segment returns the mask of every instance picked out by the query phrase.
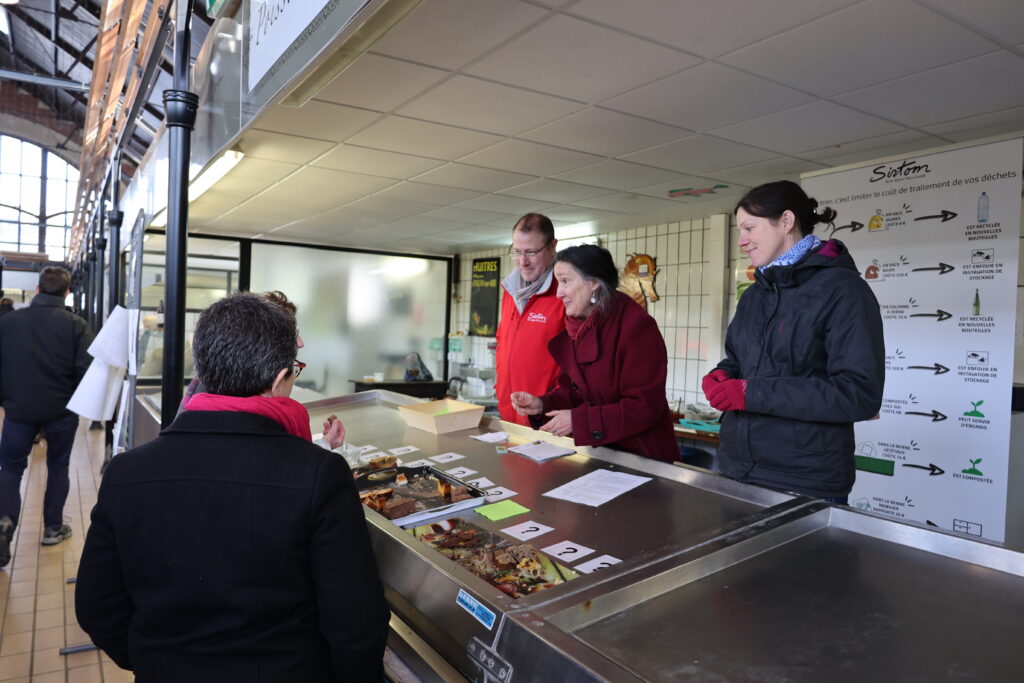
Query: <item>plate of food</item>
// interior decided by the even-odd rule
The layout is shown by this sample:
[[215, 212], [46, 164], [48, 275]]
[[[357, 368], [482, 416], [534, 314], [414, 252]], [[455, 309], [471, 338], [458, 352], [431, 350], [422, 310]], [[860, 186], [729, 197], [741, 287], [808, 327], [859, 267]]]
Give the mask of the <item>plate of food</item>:
[[380, 470], [369, 466], [355, 470], [354, 474], [362, 503], [404, 528], [420, 524], [429, 519], [480, 505], [486, 501], [486, 492], [459, 479], [429, 466], [415, 467], [392, 467]]
[[461, 518], [454, 518], [435, 522], [410, 529], [416, 538], [429, 545], [508, 595], [518, 598], [564, 583], [580, 576], [577, 572], [553, 561], [538, 551], [533, 545], [504, 537], [498, 533], [482, 529]]

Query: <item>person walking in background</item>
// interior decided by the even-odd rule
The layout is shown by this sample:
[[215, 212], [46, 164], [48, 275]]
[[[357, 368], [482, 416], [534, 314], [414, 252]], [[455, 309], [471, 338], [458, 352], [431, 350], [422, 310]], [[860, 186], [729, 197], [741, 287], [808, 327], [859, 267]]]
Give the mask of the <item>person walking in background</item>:
[[80, 418], [65, 408], [92, 360], [86, 351], [94, 338], [92, 331], [83, 319], [67, 311], [64, 302], [70, 288], [70, 273], [61, 267], [47, 267], [41, 272], [37, 292], [29, 306], [0, 317], [0, 395], [6, 415], [0, 440], [0, 567], [7, 566], [11, 556], [10, 546], [21, 510], [20, 484], [36, 434], [41, 430], [47, 441], [47, 478], [43, 509], [43, 545], [58, 544], [72, 534], [71, 528], [63, 522], [63, 510], [69, 488], [68, 466]]
[[552, 273], [557, 242], [551, 220], [542, 214], [528, 213], [520, 218], [514, 226], [510, 253], [517, 267], [504, 279], [500, 321], [496, 335], [496, 376], [495, 391], [501, 420], [529, 426], [528, 418], [518, 413], [511, 402], [512, 392], [526, 392], [540, 396], [555, 387], [559, 367], [547, 352], [547, 343], [565, 329], [564, 307], [556, 295], [557, 286]]
[[520, 415], [533, 418], [539, 429], [561, 436], [571, 436], [577, 445], [606, 446], [667, 462], [677, 460], [678, 453], [669, 406], [666, 398], [667, 350], [656, 321], [629, 296], [618, 291], [619, 275], [610, 253], [597, 245], [582, 245], [568, 248], [556, 255], [554, 270], [558, 297], [564, 308], [566, 329], [548, 343], [548, 348], [560, 371], [555, 389], [538, 397], [526, 391], [512, 392], [511, 401]]
[[755, 283], [743, 293], [727, 333], [724, 359], [702, 380], [702, 388], [712, 407], [723, 411], [719, 457], [721, 473], [740, 481], [846, 503], [855, 478], [854, 422], [877, 416], [882, 401], [885, 369], [883, 330], [879, 306], [870, 286], [862, 279], [846, 246], [837, 239], [823, 241], [812, 234], [816, 223], [832, 224], [837, 214], [831, 207], [818, 211], [818, 203], [792, 181], [777, 181], [751, 189], [735, 209], [739, 249], [748, 255], [755, 269]]

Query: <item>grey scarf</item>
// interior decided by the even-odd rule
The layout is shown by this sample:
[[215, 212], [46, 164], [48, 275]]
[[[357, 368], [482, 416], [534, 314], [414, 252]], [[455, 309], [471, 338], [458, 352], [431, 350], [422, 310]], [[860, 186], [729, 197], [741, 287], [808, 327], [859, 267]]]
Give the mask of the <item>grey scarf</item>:
[[539, 293], [547, 290], [550, 286], [553, 275], [553, 263], [540, 278], [531, 283], [525, 283], [522, 279], [519, 269], [515, 269], [503, 280], [502, 285], [515, 301], [518, 311], [522, 313], [530, 299]]

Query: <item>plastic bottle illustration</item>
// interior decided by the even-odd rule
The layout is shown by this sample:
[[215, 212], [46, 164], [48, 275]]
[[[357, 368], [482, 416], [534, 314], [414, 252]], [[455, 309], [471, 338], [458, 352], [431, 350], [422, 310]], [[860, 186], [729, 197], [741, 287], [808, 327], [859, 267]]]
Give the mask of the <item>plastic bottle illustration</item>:
[[982, 192], [978, 201], [978, 214], [977, 218], [979, 223], [988, 221], [989, 215], [989, 198], [986, 192]]
[[976, 288], [975, 294], [972, 307], [972, 314], [977, 316], [981, 314], [980, 298], [979, 294], [979, 290]]

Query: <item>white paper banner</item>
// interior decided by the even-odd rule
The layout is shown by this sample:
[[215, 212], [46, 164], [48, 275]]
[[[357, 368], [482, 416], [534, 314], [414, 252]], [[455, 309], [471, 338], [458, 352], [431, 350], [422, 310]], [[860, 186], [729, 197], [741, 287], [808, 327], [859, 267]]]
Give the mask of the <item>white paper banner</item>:
[[839, 211], [833, 235], [847, 244], [863, 277], [872, 287], [881, 308], [885, 332], [886, 382], [880, 419], [856, 424], [858, 474], [850, 499], [851, 506], [998, 541], [1004, 540], [1006, 507], [1021, 200], [1022, 139], [1014, 139], [805, 178], [803, 184], [808, 194]]
[[100, 360], [94, 359], [67, 405], [67, 409], [87, 419], [102, 421], [106, 421], [111, 419], [118, 400], [126, 368], [111, 366]]
[[95, 359], [100, 360], [113, 367], [124, 368], [128, 367], [129, 349], [129, 318], [128, 311], [120, 306], [116, 306], [110, 314], [87, 351]]

